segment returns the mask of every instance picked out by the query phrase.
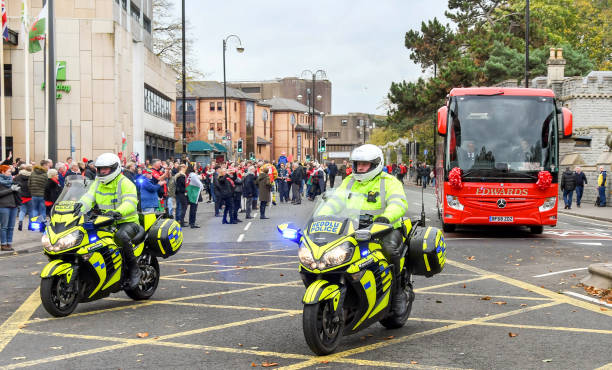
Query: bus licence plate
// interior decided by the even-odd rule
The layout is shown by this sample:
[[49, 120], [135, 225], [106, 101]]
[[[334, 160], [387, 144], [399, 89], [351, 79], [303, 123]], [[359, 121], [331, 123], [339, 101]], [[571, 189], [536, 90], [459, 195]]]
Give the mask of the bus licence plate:
[[489, 216], [489, 221], [492, 222], [513, 222], [513, 216]]

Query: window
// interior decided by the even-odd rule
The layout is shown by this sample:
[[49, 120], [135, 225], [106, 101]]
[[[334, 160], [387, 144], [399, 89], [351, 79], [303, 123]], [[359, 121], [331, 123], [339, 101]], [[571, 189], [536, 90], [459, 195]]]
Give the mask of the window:
[[219, 122], [217, 124], [217, 131], [221, 132], [222, 130], [222, 124], [223, 123]]
[[171, 121], [171, 101], [169, 98], [152, 88], [145, 84], [144, 101], [144, 108], [145, 112], [152, 114], [166, 120]]
[[245, 93], [260, 93], [260, 87], [243, 87], [241, 90]]
[[127, 0], [121, 0], [121, 4], [123, 9], [126, 10], [127, 10]]
[[266, 126], [266, 122], [264, 119], [263, 127], [263, 131], [264, 137], [265, 137], [267, 133], [266, 134], [267, 130]]
[[348, 120], [346, 119], [342, 119], [341, 121], [341, 125], [343, 126], [347, 126], [348, 122]]
[[135, 18], [138, 22], [140, 19], [140, 9], [135, 4], [131, 2], [130, 5], [130, 10], [131, 16]]
[[12, 64], [5, 64], [4, 67], [4, 90], [5, 96], [12, 96]]
[[149, 33], [151, 33], [151, 21], [147, 16], [143, 15], [143, 26], [145, 30]]
[[260, 145], [258, 145], [258, 153], [261, 154], [262, 148], [262, 146]]
[[214, 111], [213, 112], [215, 111], [215, 104], [214, 102], [210, 102], [210, 111]]
[[210, 123], [210, 130], [213, 131], [214, 131], [215, 127], [215, 124], [214, 123]]
[[292, 125], [295, 125], [296, 123], [296, 119], [295, 114], [291, 114], [290, 121]]
[[222, 111], [223, 107], [223, 103], [221, 102], [217, 102], [217, 111]]
[[236, 113], [237, 109], [237, 104], [238, 103], [234, 102], [234, 110]]
[[340, 132], [329, 132], [328, 131], [327, 136], [331, 138], [336, 137], [340, 137]]
[[238, 123], [234, 122], [234, 132], [237, 132], [237, 124]]

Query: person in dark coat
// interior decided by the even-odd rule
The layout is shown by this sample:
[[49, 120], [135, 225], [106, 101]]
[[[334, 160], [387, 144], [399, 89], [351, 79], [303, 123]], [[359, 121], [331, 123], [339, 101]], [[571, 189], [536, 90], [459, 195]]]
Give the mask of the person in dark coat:
[[292, 204], [301, 204], [301, 187], [303, 180], [303, 176], [304, 176], [302, 168], [298, 163], [293, 163], [293, 170], [290, 176], [292, 193]]
[[42, 160], [39, 166], [35, 166], [28, 180], [28, 185], [32, 198], [32, 212], [31, 217], [41, 216], [41, 218], [44, 218], [46, 213], [45, 206], [45, 202], [44, 198], [46, 185], [49, 180], [47, 175], [48, 163], [46, 160]]
[[252, 202], [257, 192], [255, 181], [256, 180], [255, 173], [255, 167], [251, 165], [248, 167], [247, 174], [243, 182], [243, 196], [246, 200], [246, 211], [245, 209], [246, 214], [245, 218], [248, 219], [254, 218], [251, 215], [252, 206]]
[[50, 169], [48, 172], [48, 181], [45, 188], [44, 197], [46, 209], [46, 215], [49, 216], [52, 208], [62, 191], [62, 188], [59, 182], [59, 176], [58, 171], [54, 169]]
[[16, 184], [13, 183], [12, 172], [12, 166], [4, 164], [0, 166], [0, 231], [1, 251], [13, 251], [12, 245], [13, 237], [13, 233], [17, 212], [17, 208], [19, 205], [19, 193], [20, 187]]
[[243, 180], [238, 175], [236, 170], [233, 168], [229, 170], [231, 178], [234, 185], [233, 194], [233, 203], [232, 214], [231, 218], [237, 223], [242, 222], [242, 220], [238, 219], [238, 212], [241, 207], [241, 203], [243, 188]]
[[260, 210], [260, 219], [269, 219], [265, 215], [266, 206], [270, 202], [271, 198], [270, 191], [271, 193], [271, 187], [270, 178], [268, 175], [269, 167], [263, 167], [259, 170], [261, 171], [259, 175], [256, 180], [259, 192]]
[[[224, 210], [222, 224], [227, 224], [238, 223], [233, 218], [233, 182], [226, 173], [225, 167], [218, 170], [218, 175], [214, 183], [214, 191], [216, 195], [220, 201], [220, 205], [224, 205]], [[227, 217], [229, 213], [230, 220], [228, 222]]]
[[21, 204], [19, 208], [19, 214], [18, 216], [19, 220], [18, 229], [20, 232], [23, 228], [23, 221], [26, 214], [30, 217], [32, 216], [32, 211], [31, 204], [32, 206], [31, 197], [32, 197], [28, 186], [28, 180], [32, 170], [32, 167], [29, 165], [21, 165], [18, 175], [14, 177], [14, 183], [20, 186], [19, 195], [21, 199]]
[[563, 197], [565, 205], [565, 209], [571, 209], [573, 193], [576, 187], [576, 177], [575, 172], [571, 171], [570, 167], [567, 167], [565, 172], [563, 172], [562, 177], [561, 184], [561, 188], [563, 191]]
[[84, 176], [90, 180], [95, 180], [96, 174], [96, 168], [93, 160], [91, 160], [87, 162], [87, 166], [84, 172]]
[[175, 194], [177, 203], [175, 213], [176, 211], [175, 218], [179, 223], [183, 227], [187, 226], [186, 225], [184, 220], [187, 209], [188, 203], [188, 199], [186, 193], [186, 173], [187, 165], [181, 164], [179, 167], [179, 172], [175, 176], [175, 181], [176, 185]]
[[576, 184], [576, 204], [578, 208], [580, 208], [581, 200], [583, 194], [584, 186], [584, 185], [588, 183], [585, 174], [581, 171], [581, 167], [577, 166], [575, 170]]
[[338, 173], [338, 168], [334, 161], [333, 161], [328, 165], [329, 175], [329, 179], [330, 187], [333, 188], [335, 183], [335, 179]]

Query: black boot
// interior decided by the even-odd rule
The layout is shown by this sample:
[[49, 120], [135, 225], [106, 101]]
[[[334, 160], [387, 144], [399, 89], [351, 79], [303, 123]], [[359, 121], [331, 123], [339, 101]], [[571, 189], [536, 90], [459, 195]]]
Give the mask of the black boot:
[[133, 289], [137, 288], [140, 281], [141, 275], [140, 268], [138, 264], [137, 259], [134, 255], [132, 245], [130, 245], [125, 249], [124, 254], [125, 258], [128, 269], [126, 280], [126, 284], [128, 289]]
[[21, 231], [22, 231], [23, 225], [23, 221], [19, 221], [18, 226], [18, 230]]
[[401, 285], [401, 277], [399, 269], [400, 263], [401, 263], [400, 258], [393, 258], [392, 263], [394, 264], [393, 269], [393, 277], [394, 281], [392, 289], [392, 301], [391, 306], [392, 310], [396, 316], [402, 316], [405, 314], [408, 307], [408, 301], [406, 293]]

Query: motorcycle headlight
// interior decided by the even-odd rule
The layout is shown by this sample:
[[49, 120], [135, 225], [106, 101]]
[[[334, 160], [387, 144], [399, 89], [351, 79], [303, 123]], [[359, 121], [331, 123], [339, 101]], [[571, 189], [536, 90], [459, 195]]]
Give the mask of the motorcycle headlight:
[[354, 247], [352, 243], [348, 242], [344, 242], [328, 251], [322, 256], [321, 260], [327, 267], [339, 265], [349, 260], [352, 256], [354, 251]]
[[547, 211], [553, 209], [556, 203], [556, 197], [548, 197], [550, 198], [546, 198], [542, 206], [539, 207], [539, 211], [542, 212]]
[[77, 245], [82, 241], [84, 234], [80, 231], [77, 230], [59, 239], [54, 245], [51, 250], [62, 250], [67, 249], [73, 247]]
[[41, 243], [44, 249], [50, 249], [51, 245], [51, 243], [48, 235], [46, 234], [44, 234], [41, 239]]
[[313, 269], [317, 267], [316, 266], [312, 253], [308, 247], [303, 244], [299, 248], [298, 252], [298, 256], [301, 263], [306, 266]]

